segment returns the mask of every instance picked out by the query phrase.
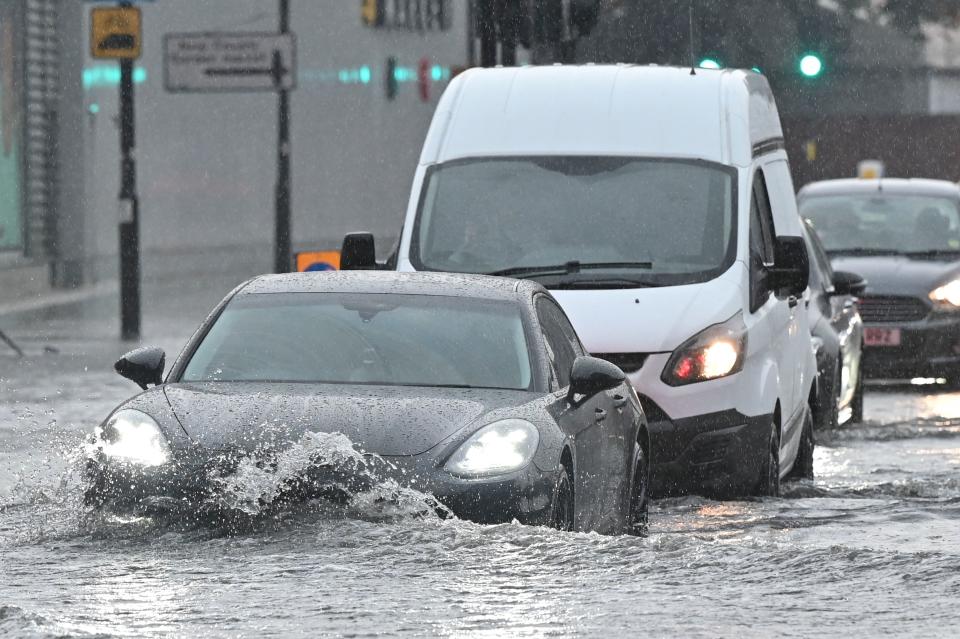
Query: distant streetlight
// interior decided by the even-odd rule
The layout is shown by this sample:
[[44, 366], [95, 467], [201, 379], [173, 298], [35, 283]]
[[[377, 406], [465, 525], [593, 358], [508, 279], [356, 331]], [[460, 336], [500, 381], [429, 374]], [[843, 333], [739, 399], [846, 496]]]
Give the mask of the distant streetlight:
[[818, 55], [810, 53], [811, 54], [806, 54], [800, 59], [799, 68], [802, 75], [809, 78], [814, 78], [819, 76], [823, 70], [823, 61]]
[[703, 69], [707, 69], [718, 70], [722, 68], [720, 62], [714, 59], [710, 58], [705, 58], [700, 61], [698, 66]]

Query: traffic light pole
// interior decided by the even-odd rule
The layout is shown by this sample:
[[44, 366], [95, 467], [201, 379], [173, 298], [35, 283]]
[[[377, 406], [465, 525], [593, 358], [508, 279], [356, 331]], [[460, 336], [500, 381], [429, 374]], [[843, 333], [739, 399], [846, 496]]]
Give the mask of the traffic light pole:
[[[120, 222], [119, 229], [121, 337], [125, 340], [139, 340], [141, 333], [139, 208], [136, 187], [136, 168], [134, 156], [135, 138], [135, 126], [133, 72], [134, 60], [123, 58], [120, 62], [120, 86], [119, 90], [120, 116], [121, 187], [119, 195]], [[122, 1], [120, 6], [129, 7], [131, 3]]]
[[[275, 192], [275, 236], [274, 269], [276, 273], [289, 272], [291, 263], [291, 190], [289, 112], [289, 90], [278, 86], [278, 113], [277, 174]], [[289, 34], [289, 0], [279, 0], [279, 30], [281, 34]]]

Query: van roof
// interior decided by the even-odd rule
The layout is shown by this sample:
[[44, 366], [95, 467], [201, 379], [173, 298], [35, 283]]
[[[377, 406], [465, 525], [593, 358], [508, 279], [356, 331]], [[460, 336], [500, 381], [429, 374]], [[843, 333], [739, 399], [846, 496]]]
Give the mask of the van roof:
[[690, 68], [629, 65], [587, 65], [573, 66], [535, 66], [469, 70], [453, 79], [439, 104], [421, 154], [421, 165], [471, 157], [557, 155], [618, 155], [691, 158], [741, 166], [749, 165], [754, 155], [783, 147], [783, 134], [773, 95], [764, 76], [750, 71], [697, 69], [693, 75]]

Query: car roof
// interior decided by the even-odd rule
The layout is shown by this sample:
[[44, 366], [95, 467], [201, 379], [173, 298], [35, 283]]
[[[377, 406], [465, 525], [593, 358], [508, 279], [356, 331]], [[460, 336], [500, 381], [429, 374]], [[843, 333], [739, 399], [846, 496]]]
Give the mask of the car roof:
[[755, 151], [783, 139], [783, 135], [773, 94], [765, 77], [755, 72], [735, 69], [715, 70], [649, 65], [596, 65], [588, 64], [471, 69], [457, 76], [445, 90], [425, 141], [420, 162], [425, 165], [465, 158], [503, 156], [574, 155], [644, 156], [700, 159], [728, 164], [749, 164]]
[[547, 290], [533, 281], [472, 274], [429, 272], [372, 271], [327, 271], [265, 275], [252, 279], [238, 291], [237, 295], [285, 293], [338, 293], [426, 295], [474, 298], [496, 300], [513, 300], [530, 297], [537, 292]]
[[806, 185], [798, 192], [798, 197], [807, 197], [862, 194], [871, 193], [883, 193], [903, 195], [926, 195], [956, 198], [960, 198], [960, 186], [950, 181], [929, 179], [911, 178], [893, 178], [865, 179], [849, 178], [814, 182]]

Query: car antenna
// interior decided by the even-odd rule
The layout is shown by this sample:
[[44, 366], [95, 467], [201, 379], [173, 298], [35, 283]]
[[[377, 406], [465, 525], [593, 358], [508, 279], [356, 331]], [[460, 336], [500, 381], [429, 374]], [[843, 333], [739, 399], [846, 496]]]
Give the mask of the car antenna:
[[691, 0], [688, 7], [689, 29], [690, 64], [691, 64], [690, 76], [696, 76], [696, 62], [694, 42], [694, 17], [693, 0]]

